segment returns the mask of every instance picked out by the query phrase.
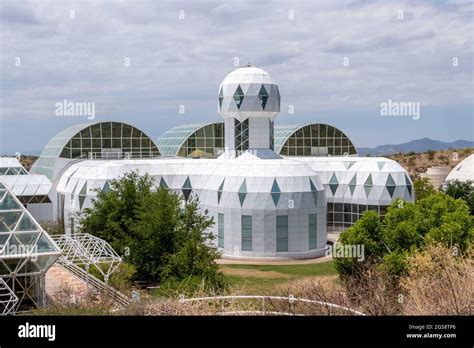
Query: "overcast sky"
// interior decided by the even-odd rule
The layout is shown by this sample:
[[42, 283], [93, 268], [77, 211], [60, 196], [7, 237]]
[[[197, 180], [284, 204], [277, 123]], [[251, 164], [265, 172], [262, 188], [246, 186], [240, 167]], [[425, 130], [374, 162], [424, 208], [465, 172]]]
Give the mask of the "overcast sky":
[[[238, 60], [241, 65], [250, 63], [268, 71], [279, 84], [282, 102], [277, 124], [324, 122], [340, 128], [360, 147], [403, 142], [423, 137], [446, 141], [474, 139], [473, 6], [469, 1], [250, 1], [192, 1], [182, 2], [142, 1], [20, 1], [0, 0], [1, 34], [0, 46], [1, 66], [0, 154], [39, 152], [53, 135], [69, 125], [88, 122], [85, 116], [63, 117], [55, 116], [55, 104], [64, 100], [96, 103], [96, 119], [125, 121], [137, 126], [154, 139], [167, 129], [180, 124], [220, 120], [217, 110], [218, 85]], [[417, 121], [410, 117], [385, 117], [380, 115], [380, 104], [389, 100], [397, 102], [413, 102], [421, 104], [421, 116]], [[179, 113], [180, 104], [185, 106], [184, 114]], [[290, 106], [294, 106], [294, 114], [289, 113]]]

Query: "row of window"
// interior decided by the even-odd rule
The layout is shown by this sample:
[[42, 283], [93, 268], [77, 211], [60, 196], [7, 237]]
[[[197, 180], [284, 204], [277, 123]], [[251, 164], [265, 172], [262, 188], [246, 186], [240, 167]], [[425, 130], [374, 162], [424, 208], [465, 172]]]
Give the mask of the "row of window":
[[355, 150], [354, 146], [346, 146], [332, 147], [334, 146], [326, 147], [322, 146], [316, 147], [297, 147], [283, 146], [280, 151], [280, 155], [287, 156], [328, 156], [326, 155], [337, 156], [352, 155], [356, 154], [356, 150]]
[[365, 211], [369, 210], [377, 212], [382, 218], [385, 216], [387, 210], [387, 206], [371, 205], [352, 204], [344, 203], [327, 203], [327, 222], [328, 230], [338, 227], [342, 227], [346, 228], [350, 227], [362, 216]]
[[[289, 232], [288, 215], [278, 215], [276, 218], [276, 252], [288, 252], [288, 242]], [[241, 215], [241, 251], [253, 251], [252, 215]], [[317, 248], [317, 219], [316, 214], [308, 214], [308, 234], [309, 250]], [[224, 218], [224, 214], [218, 212], [218, 247], [224, 248], [225, 231]]]

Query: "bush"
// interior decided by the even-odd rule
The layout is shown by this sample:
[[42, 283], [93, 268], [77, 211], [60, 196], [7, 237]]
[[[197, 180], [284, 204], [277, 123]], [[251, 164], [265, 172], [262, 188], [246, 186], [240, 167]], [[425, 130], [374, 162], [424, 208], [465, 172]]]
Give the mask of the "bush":
[[335, 265], [342, 279], [350, 277], [358, 277], [367, 268], [366, 264], [372, 263], [396, 279], [406, 273], [406, 261], [408, 257], [434, 243], [441, 243], [448, 247], [456, 247], [462, 253], [469, 249], [474, 239], [474, 217], [470, 215], [469, 209], [464, 201], [455, 199], [443, 193], [436, 193], [414, 203], [402, 202], [393, 202], [389, 208], [383, 222], [380, 221], [377, 213], [368, 211], [353, 226], [342, 233], [339, 240], [342, 245], [364, 244], [365, 258], [363, 262], [355, 258], [335, 258]]
[[402, 303], [405, 315], [473, 315], [472, 300], [474, 296], [474, 266], [472, 249], [468, 251], [464, 257], [456, 256], [452, 249], [438, 244], [432, 244], [425, 250], [411, 256], [407, 259], [408, 274], [400, 281], [405, 293]]
[[430, 161], [434, 160], [434, 159], [436, 152], [437, 151], [431, 150], [427, 150], [426, 152], [427, 156]]

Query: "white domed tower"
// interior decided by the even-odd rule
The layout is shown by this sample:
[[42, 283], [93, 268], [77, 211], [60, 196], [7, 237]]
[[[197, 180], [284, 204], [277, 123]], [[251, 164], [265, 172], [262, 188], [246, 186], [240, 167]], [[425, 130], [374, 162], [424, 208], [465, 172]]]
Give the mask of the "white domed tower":
[[219, 88], [218, 101], [218, 111], [224, 119], [225, 127], [225, 137], [226, 157], [238, 156], [243, 152], [249, 150], [258, 155], [263, 155], [267, 158], [280, 158], [273, 151], [273, 120], [280, 111], [280, 96], [278, 86], [271, 76], [265, 70], [248, 65], [248, 66], [236, 69], [225, 77]]

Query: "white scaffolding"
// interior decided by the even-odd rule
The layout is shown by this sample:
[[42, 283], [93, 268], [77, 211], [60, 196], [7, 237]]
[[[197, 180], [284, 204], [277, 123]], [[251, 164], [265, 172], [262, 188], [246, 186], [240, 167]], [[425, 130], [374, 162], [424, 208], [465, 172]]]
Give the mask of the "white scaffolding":
[[10, 314], [14, 314], [15, 312], [16, 304], [17, 304], [19, 300], [17, 296], [14, 293], [8, 286], [5, 281], [1, 278], [0, 279], [0, 315], [4, 316]]
[[80, 266], [83, 266], [88, 273], [90, 266], [94, 266], [102, 275], [105, 283], [107, 283], [112, 272], [119, 266], [122, 261], [122, 259], [108, 243], [104, 240], [86, 233], [78, 233], [80, 234], [51, 236], [62, 251], [62, 255], [58, 261], [67, 264], [72, 264]]

